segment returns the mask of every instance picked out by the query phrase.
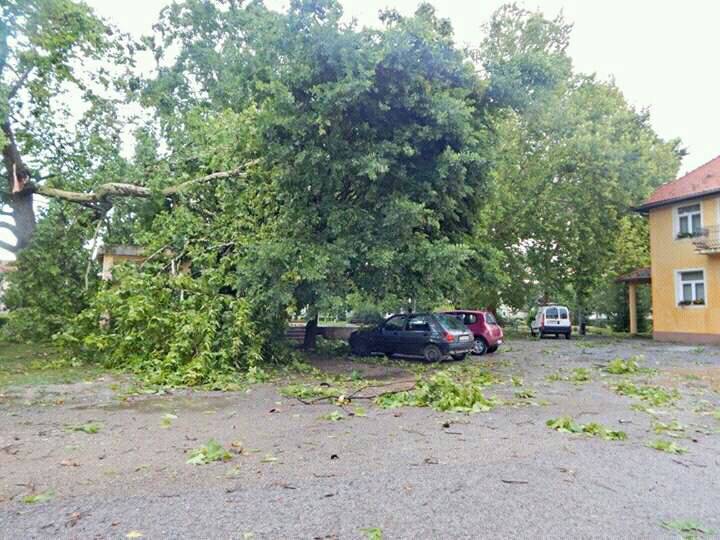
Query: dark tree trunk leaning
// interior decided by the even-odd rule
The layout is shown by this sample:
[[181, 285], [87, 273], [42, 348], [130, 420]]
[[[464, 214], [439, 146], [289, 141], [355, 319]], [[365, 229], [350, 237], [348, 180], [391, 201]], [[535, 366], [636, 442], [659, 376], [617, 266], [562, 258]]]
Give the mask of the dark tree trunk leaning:
[[308, 314], [309, 318], [306, 325], [303, 348], [307, 350], [316, 349], [319, 321], [319, 314], [315, 306], [311, 305], [308, 309]]
[[3, 148], [3, 161], [6, 173], [7, 191], [7, 198], [6, 203], [11, 209], [10, 215], [13, 219], [15, 225], [7, 224], [3, 225], [3, 228], [12, 232], [16, 239], [16, 246], [0, 240], [0, 247], [16, 254], [28, 245], [35, 230], [36, 223], [33, 205], [33, 192], [25, 189], [30, 177], [29, 171], [23, 161], [17, 146], [11, 125], [7, 121], [2, 124], [2, 131], [8, 141]]

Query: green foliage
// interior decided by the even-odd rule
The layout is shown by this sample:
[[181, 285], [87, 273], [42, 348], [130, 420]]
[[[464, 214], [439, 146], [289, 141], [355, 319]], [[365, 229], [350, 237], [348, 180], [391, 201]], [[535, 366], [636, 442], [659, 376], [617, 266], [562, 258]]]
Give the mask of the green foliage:
[[632, 374], [637, 373], [640, 369], [636, 358], [635, 357], [625, 360], [618, 358], [611, 360], [605, 370], [609, 373], [619, 375]]
[[89, 289], [85, 291], [85, 275], [90, 254], [85, 248], [87, 223], [81, 213], [66, 211], [53, 203], [44, 218], [40, 222], [30, 246], [23, 250], [17, 258], [17, 270], [8, 275], [9, 286], [3, 300], [11, 311], [6, 325], [2, 330], [3, 337], [15, 341], [41, 341], [48, 340], [79, 312], [86, 307], [88, 300], [96, 285], [97, 264], [91, 264], [89, 275]]
[[545, 424], [550, 428], [557, 431], [565, 433], [582, 433], [593, 437], [597, 436], [607, 440], [624, 440], [628, 437], [624, 431], [610, 430], [598, 423], [578, 424], [569, 416], [564, 416], [553, 419], [549, 419]]
[[661, 387], [648, 385], [638, 385], [624, 381], [612, 387], [619, 394], [634, 397], [646, 402], [655, 407], [671, 405], [681, 397], [676, 389], [669, 390]]
[[321, 417], [324, 421], [325, 420], [333, 422], [337, 422], [345, 419], [344, 415], [338, 411], [333, 411]]
[[196, 465], [203, 465], [218, 461], [228, 461], [232, 459], [232, 455], [221, 445], [215, 439], [210, 439], [207, 443], [194, 450], [190, 453], [190, 457], [186, 462], [187, 464]]
[[427, 379], [421, 379], [413, 390], [380, 396], [376, 401], [381, 407], [390, 408], [403, 406], [430, 407], [439, 411], [462, 412], [485, 412], [490, 410], [498, 403], [495, 399], [486, 397], [480, 389], [482, 385], [471, 381], [465, 382], [456, 382], [446, 373], [440, 372]]
[[347, 341], [336, 339], [327, 339], [318, 335], [316, 347], [317, 352], [331, 356], [340, 356], [350, 354], [350, 347]]
[[671, 521], [666, 521], [661, 524], [667, 530], [675, 531], [681, 534], [682, 538], [686, 540], [698, 538], [698, 536], [711, 536], [715, 534], [715, 531], [694, 520], [675, 520]]
[[687, 449], [676, 444], [675, 442], [662, 439], [659, 439], [648, 442], [647, 445], [648, 447], [660, 451], [667, 453], [676, 454], [682, 454], [687, 452]]
[[371, 527], [373, 528], [368, 528], [362, 529], [362, 532], [365, 533], [367, 540], [383, 540], [384, 536], [383, 537], [382, 529], [375, 527]]
[[93, 422], [83, 424], [71, 425], [66, 426], [67, 431], [77, 432], [81, 432], [87, 434], [97, 434], [101, 430], [102, 426], [101, 424]]
[[657, 421], [653, 422], [653, 431], [658, 434], [665, 433], [672, 437], [680, 437], [685, 430], [686, 426], [680, 423], [676, 419], [669, 423], [670, 424]]
[[37, 494], [29, 495], [22, 498], [22, 502], [26, 504], [33, 504], [46, 502], [52, 499], [55, 495], [54, 490], [48, 490]]
[[339, 397], [342, 393], [340, 389], [328, 386], [312, 386], [301, 384], [291, 384], [281, 389], [281, 394], [287, 397], [291, 397], [303, 399], [326, 398], [328, 397], [335, 398]]
[[546, 377], [549, 382], [563, 381], [572, 382], [576, 384], [581, 384], [591, 381], [590, 372], [587, 368], [576, 368], [568, 375], [564, 374], [561, 368], [561, 370]]
[[80, 314], [72, 327], [58, 337], [58, 341], [68, 354], [101, 362], [107, 367], [125, 369], [135, 372], [150, 384], [182, 386], [204, 385], [215, 387], [238, 380], [238, 375], [262, 364], [264, 354], [280, 355], [271, 347], [269, 332], [261, 329], [251, 319], [249, 303], [242, 298], [219, 294], [212, 284], [213, 275], [209, 273], [197, 279], [183, 274], [175, 276], [162, 272], [155, 274], [129, 267], [118, 274], [118, 280], [100, 290], [89, 308]]

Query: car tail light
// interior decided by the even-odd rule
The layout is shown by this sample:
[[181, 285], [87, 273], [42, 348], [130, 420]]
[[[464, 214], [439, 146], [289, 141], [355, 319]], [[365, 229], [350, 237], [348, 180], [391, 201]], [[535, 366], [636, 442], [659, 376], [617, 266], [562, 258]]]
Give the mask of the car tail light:
[[443, 335], [444, 340], [449, 343], [455, 342], [454, 341], [454, 336], [448, 332], [446, 330]]
[[545, 321], [545, 317], [544, 314], [542, 314], [540, 320], [540, 326], [543, 326]]

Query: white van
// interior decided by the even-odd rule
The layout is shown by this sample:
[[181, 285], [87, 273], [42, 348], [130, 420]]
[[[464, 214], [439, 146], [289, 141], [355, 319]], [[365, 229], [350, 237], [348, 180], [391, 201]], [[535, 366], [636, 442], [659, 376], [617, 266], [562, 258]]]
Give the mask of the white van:
[[531, 336], [539, 335], [541, 338], [546, 335], [552, 334], [558, 337], [563, 334], [566, 339], [570, 339], [572, 330], [570, 315], [568, 308], [564, 306], [556, 305], [547, 305], [539, 308], [535, 318], [531, 323]]

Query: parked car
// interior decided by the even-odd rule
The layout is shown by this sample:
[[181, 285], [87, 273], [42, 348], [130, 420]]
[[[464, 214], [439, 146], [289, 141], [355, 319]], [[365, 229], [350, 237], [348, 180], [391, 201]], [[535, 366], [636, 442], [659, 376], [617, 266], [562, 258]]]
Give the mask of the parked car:
[[473, 354], [482, 355], [486, 353], [494, 353], [503, 342], [504, 336], [503, 330], [497, 322], [494, 316], [491, 312], [484, 310], [457, 310], [445, 313], [457, 318], [473, 333], [474, 341]]
[[572, 329], [569, 308], [559, 305], [540, 306], [534, 320], [531, 323], [530, 331], [532, 336], [538, 336], [541, 338], [549, 334], [557, 336], [563, 335], [567, 340], [571, 338]]
[[473, 347], [473, 334], [457, 319], [443, 314], [419, 313], [417, 314], [402, 314], [393, 316], [372, 328], [358, 330], [352, 333], [349, 341], [353, 354], [364, 355], [375, 353], [383, 353], [391, 356], [396, 355], [419, 356], [430, 362], [438, 362], [449, 356], [456, 360], [463, 360]]

